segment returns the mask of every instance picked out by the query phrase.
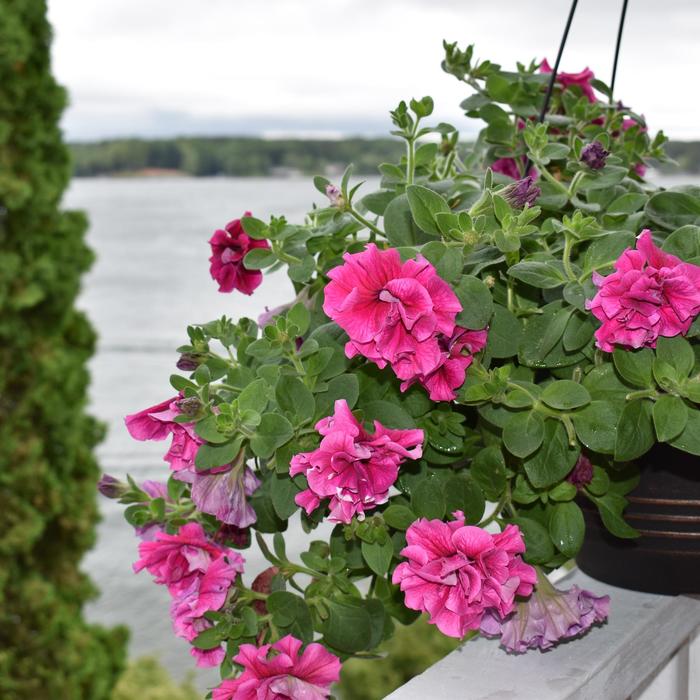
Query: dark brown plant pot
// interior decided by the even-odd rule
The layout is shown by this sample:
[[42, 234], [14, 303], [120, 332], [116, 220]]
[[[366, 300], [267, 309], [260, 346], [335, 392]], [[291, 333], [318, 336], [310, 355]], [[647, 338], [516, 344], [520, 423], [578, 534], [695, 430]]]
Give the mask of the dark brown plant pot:
[[635, 540], [625, 540], [614, 537], [603, 526], [595, 507], [587, 498], [578, 499], [586, 522], [586, 538], [577, 559], [578, 567], [592, 577], [619, 587], [640, 591], [664, 594], [700, 594], [700, 458], [660, 443], [638, 461], [641, 473], [640, 484], [627, 496], [630, 503], [625, 513], [625, 519], [642, 534]]

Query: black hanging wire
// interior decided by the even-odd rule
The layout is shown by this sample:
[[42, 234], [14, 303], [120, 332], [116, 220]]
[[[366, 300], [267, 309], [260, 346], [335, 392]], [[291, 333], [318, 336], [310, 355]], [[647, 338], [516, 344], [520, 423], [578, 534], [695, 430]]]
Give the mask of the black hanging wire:
[[[577, 6], [579, 0], [572, 0], [572, 3], [559, 47], [555, 63], [551, 73], [544, 101], [538, 117], [538, 123], [543, 123], [549, 107], [560, 63], [573, 19]], [[532, 165], [532, 161], [528, 158], [526, 162], [524, 171], [526, 176], [529, 172]]]
[[546, 93], [544, 102], [539, 115], [538, 122], [542, 123], [547, 113], [560, 63], [569, 32], [577, 6], [579, 0], [573, 0], [558, 51], [555, 64], [552, 70]]
[[623, 0], [621, 13], [617, 36], [612, 73], [610, 84], [610, 97], [609, 95], [610, 102], [612, 105], [617, 71], [619, 54], [626, 15], [628, 0]]

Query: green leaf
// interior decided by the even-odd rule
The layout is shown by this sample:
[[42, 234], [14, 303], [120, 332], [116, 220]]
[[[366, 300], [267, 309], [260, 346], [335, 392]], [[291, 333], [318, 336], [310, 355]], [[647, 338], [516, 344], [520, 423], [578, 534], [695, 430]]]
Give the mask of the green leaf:
[[441, 212], [448, 213], [451, 211], [446, 201], [437, 193], [425, 187], [418, 185], [408, 185], [406, 192], [411, 212], [414, 220], [418, 227], [427, 233], [438, 236], [441, 234], [435, 218], [436, 214]]
[[625, 350], [620, 348], [616, 348], [613, 354], [613, 361], [616, 369], [622, 378], [633, 386], [644, 388], [649, 388], [654, 386], [652, 370], [654, 358], [653, 352], [649, 349], [645, 348], [634, 350]]
[[220, 646], [222, 641], [222, 630], [217, 627], [211, 627], [199, 633], [191, 643], [196, 649], [207, 650], [214, 649]]
[[463, 327], [474, 330], [480, 330], [486, 327], [493, 314], [494, 306], [491, 293], [484, 283], [478, 278], [470, 275], [463, 275], [454, 290], [462, 306], [462, 311], [456, 316], [456, 322]]
[[319, 418], [328, 416], [333, 413], [335, 401], [342, 399], [346, 400], [349, 407], [354, 408], [359, 396], [359, 386], [358, 377], [353, 374], [342, 374], [330, 380], [326, 391], [320, 392], [315, 395], [316, 405], [316, 416]]
[[411, 496], [411, 506], [413, 511], [420, 517], [424, 517], [428, 519], [439, 519], [444, 516], [446, 509], [446, 504], [442, 486], [438, 479], [434, 478], [429, 478], [419, 482], [414, 489]]
[[652, 447], [656, 440], [652, 420], [652, 411], [651, 402], [647, 400], [634, 400], [628, 402], [625, 406], [620, 417], [617, 428], [617, 437], [615, 449], [615, 460], [620, 461], [628, 461], [633, 460], [643, 455]]
[[497, 445], [492, 445], [479, 451], [474, 457], [470, 466], [470, 473], [475, 482], [481, 487], [486, 497], [491, 500], [497, 500], [503, 492], [506, 484], [506, 467], [502, 452]]
[[368, 610], [360, 603], [351, 603], [327, 599], [324, 603], [328, 611], [328, 616], [323, 626], [324, 639], [328, 645], [343, 652], [352, 653], [369, 649], [372, 639], [372, 623]]
[[575, 557], [582, 545], [585, 532], [585, 525], [583, 515], [579, 506], [572, 502], [566, 502], [556, 504], [552, 510], [549, 522], [549, 534], [557, 549], [570, 558]]
[[217, 445], [204, 444], [199, 446], [195, 459], [195, 465], [198, 470], [206, 470], [226, 465], [231, 463], [239, 453], [243, 439], [239, 436], [237, 438], [225, 443]]
[[386, 427], [397, 429], [411, 429], [416, 427], [414, 420], [407, 411], [397, 404], [381, 400], [376, 400], [362, 404], [364, 415], [366, 420], [379, 420]]
[[391, 527], [400, 530], [405, 531], [418, 517], [411, 509], [406, 506], [395, 504], [391, 504], [382, 514], [384, 521]]
[[504, 426], [502, 437], [505, 446], [511, 454], [523, 458], [534, 452], [542, 443], [544, 436], [544, 420], [538, 412], [534, 411], [521, 411], [513, 415]]
[[218, 430], [216, 416], [211, 415], [195, 424], [195, 430], [196, 434], [208, 443], [219, 444], [227, 442], [231, 439], [231, 435], [222, 434]]
[[584, 257], [584, 271], [588, 274], [594, 271], [600, 271], [612, 267], [619, 257], [626, 249], [634, 247], [635, 243], [635, 238], [634, 234], [627, 232], [615, 232], [602, 237], [592, 242], [588, 248]]
[[679, 449], [694, 455], [700, 455], [700, 411], [693, 409], [689, 409], [687, 422], [684, 429], [679, 436], [670, 441], [671, 445]]
[[276, 448], [282, 445], [290, 439], [293, 434], [293, 430], [292, 426], [284, 416], [272, 413], [267, 413], [262, 415], [260, 424], [250, 441], [251, 448], [256, 456], [264, 458], [269, 458], [274, 452]]
[[604, 454], [614, 454], [617, 435], [617, 425], [619, 418], [619, 412], [610, 402], [595, 400], [587, 406], [573, 414], [572, 418], [577, 435], [582, 444], [591, 450]]
[[625, 522], [622, 516], [622, 513], [627, 503], [626, 499], [617, 493], [609, 492], [605, 496], [597, 497], [593, 499], [597, 506], [604, 525], [614, 536], [627, 539], [639, 537], [640, 533]]
[[607, 165], [602, 169], [595, 172], [587, 172], [580, 181], [579, 186], [579, 190], [584, 191], [591, 191], [605, 189], [609, 188], [621, 182], [626, 176], [628, 172], [628, 168], [621, 166]]
[[688, 409], [683, 400], [678, 397], [671, 395], [663, 395], [654, 403], [652, 411], [654, 425], [657, 437], [660, 442], [668, 442], [677, 437], [682, 433], [686, 426], [688, 419]]
[[378, 542], [370, 543], [363, 541], [361, 545], [362, 556], [369, 567], [373, 572], [380, 576], [384, 576], [389, 569], [393, 555], [393, 545], [391, 539], [387, 539], [382, 545]]
[[245, 606], [240, 611], [240, 615], [245, 626], [246, 636], [253, 636], [257, 634], [258, 628], [257, 616], [253, 608]]
[[258, 413], [262, 413], [268, 405], [268, 387], [267, 382], [263, 379], [257, 379], [246, 386], [241, 392], [238, 398], [238, 406], [240, 411], [252, 410]]
[[310, 643], [313, 639], [313, 627], [310, 613], [305, 601], [300, 597], [287, 591], [276, 591], [271, 593], [266, 600], [266, 605], [274, 624], [285, 632], [291, 634], [306, 643]]
[[700, 226], [691, 225], [683, 226], [672, 233], [664, 240], [662, 247], [664, 251], [676, 256], [685, 261], [692, 262], [697, 265], [700, 260]]
[[450, 249], [443, 243], [439, 241], [430, 241], [421, 248], [421, 253], [427, 260], [433, 264], [438, 275], [447, 282], [453, 282], [462, 271], [463, 261], [461, 253], [455, 254], [454, 249]]
[[676, 370], [680, 377], [685, 377], [691, 374], [695, 365], [696, 358], [692, 347], [688, 341], [681, 336], [673, 337], [658, 337], [655, 352], [657, 358], [662, 361], [668, 364]]
[[267, 237], [268, 227], [263, 221], [251, 216], [243, 216], [240, 220], [243, 229], [247, 235], [254, 239], [263, 239]]
[[545, 527], [535, 520], [527, 517], [519, 516], [510, 520], [521, 529], [525, 542], [526, 550], [523, 556], [528, 563], [535, 564], [544, 564], [553, 558], [555, 554], [555, 549], [549, 534]]
[[559, 420], [546, 420], [545, 425], [545, 433], [543, 443], [539, 449], [530, 457], [524, 461], [524, 467], [528, 477], [533, 486], [537, 488], [546, 488], [563, 479], [573, 468], [580, 453], [579, 447], [569, 445], [566, 430]]
[[303, 303], [297, 301], [287, 313], [287, 320], [294, 324], [299, 330], [299, 335], [304, 335], [308, 330], [310, 323], [310, 315], [309, 311]]
[[486, 352], [495, 359], [502, 359], [511, 357], [517, 354], [522, 335], [522, 325], [515, 315], [504, 307], [496, 304], [489, 328]]
[[478, 484], [469, 477], [461, 476], [452, 476], [444, 482], [445, 510], [448, 514], [457, 511], [463, 511], [465, 515], [465, 523], [470, 524], [477, 524], [482, 518], [485, 506], [484, 494]]
[[271, 250], [264, 248], [254, 248], [246, 254], [243, 260], [244, 267], [250, 270], [256, 270], [271, 266], [277, 261], [277, 257]]
[[651, 221], [664, 228], [674, 230], [687, 225], [700, 226], [700, 198], [691, 192], [673, 191], [669, 190], [656, 193], [650, 198], [645, 207], [645, 213]]
[[281, 410], [296, 418], [296, 423], [301, 423], [314, 417], [316, 405], [312, 392], [308, 388], [299, 378], [288, 375], [283, 375], [280, 379], [275, 390], [277, 402]]
[[407, 196], [403, 194], [392, 200], [387, 207], [384, 213], [384, 230], [391, 245], [395, 247], [412, 246], [420, 242], [422, 234], [416, 226], [413, 220]]
[[549, 383], [544, 389], [541, 396], [541, 400], [550, 407], [555, 409], [567, 411], [587, 405], [591, 400], [590, 394], [585, 387], [571, 380], [560, 380]]
[[533, 261], [524, 261], [514, 265], [508, 269], [508, 275], [513, 277], [531, 286], [544, 289], [550, 289], [558, 287], [562, 285], [567, 281], [565, 276], [552, 263]]
[[287, 474], [277, 474], [270, 477], [270, 493], [273, 506], [277, 515], [283, 520], [288, 519], [299, 507], [294, 500], [296, 495], [302, 490], [296, 486], [293, 479]]

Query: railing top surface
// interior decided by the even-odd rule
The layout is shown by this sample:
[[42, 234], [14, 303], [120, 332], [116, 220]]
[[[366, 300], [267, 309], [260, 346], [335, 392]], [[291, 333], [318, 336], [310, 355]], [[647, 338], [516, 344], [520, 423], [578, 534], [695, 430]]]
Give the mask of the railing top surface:
[[653, 676], [686, 639], [700, 626], [700, 600], [683, 596], [664, 596], [623, 590], [597, 581], [576, 570], [557, 583], [557, 587], [568, 588], [574, 583], [599, 595], [608, 594], [611, 598], [610, 618], [605, 625], [592, 629], [587, 635], [543, 653], [535, 649], [523, 655], [508, 654], [498, 647], [498, 641], [481, 638], [467, 643], [388, 696], [386, 700], [428, 700], [433, 697], [448, 700], [614, 700], [627, 698]]

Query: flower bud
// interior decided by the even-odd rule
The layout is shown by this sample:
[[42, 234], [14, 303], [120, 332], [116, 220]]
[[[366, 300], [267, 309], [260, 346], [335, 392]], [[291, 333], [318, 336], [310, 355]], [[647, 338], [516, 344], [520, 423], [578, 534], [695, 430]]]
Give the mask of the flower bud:
[[567, 481], [572, 484], [578, 489], [580, 489], [587, 485], [592, 481], [593, 475], [593, 466], [590, 460], [581, 453], [574, 467], [567, 477]]
[[186, 352], [181, 355], [176, 364], [177, 368], [184, 371], [194, 371], [205, 359], [201, 353], [192, 353]]
[[130, 486], [126, 483], [108, 474], [102, 474], [102, 475], [97, 484], [98, 491], [104, 496], [111, 499], [117, 499], [122, 497], [130, 490]]
[[198, 397], [189, 397], [176, 401], [177, 408], [184, 414], [188, 416], [195, 416], [199, 412], [202, 407], [202, 403]]
[[[279, 569], [275, 566], [271, 566], [260, 573], [254, 580], [251, 585], [251, 590], [260, 593], [270, 594], [271, 588], [272, 579], [279, 573]], [[251, 606], [261, 615], [267, 614], [267, 607], [265, 601], [261, 600], [254, 600]]]
[[602, 169], [605, 165], [609, 153], [599, 141], [593, 141], [582, 149], [580, 156], [580, 160], [591, 169], [596, 170]]
[[527, 206], [532, 206], [541, 194], [540, 188], [536, 185], [533, 177], [529, 175], [505, 187], [500, 193], [512, 207], [521, 208]]
[[342, 210], [344, 209], [346, 204], [345, 199], [342, 194], [340, 189], [336, 186], [332, 184], [328, 184], [325, 191], [327, 196], [330, 201], [331, 206], [335, 207]]

